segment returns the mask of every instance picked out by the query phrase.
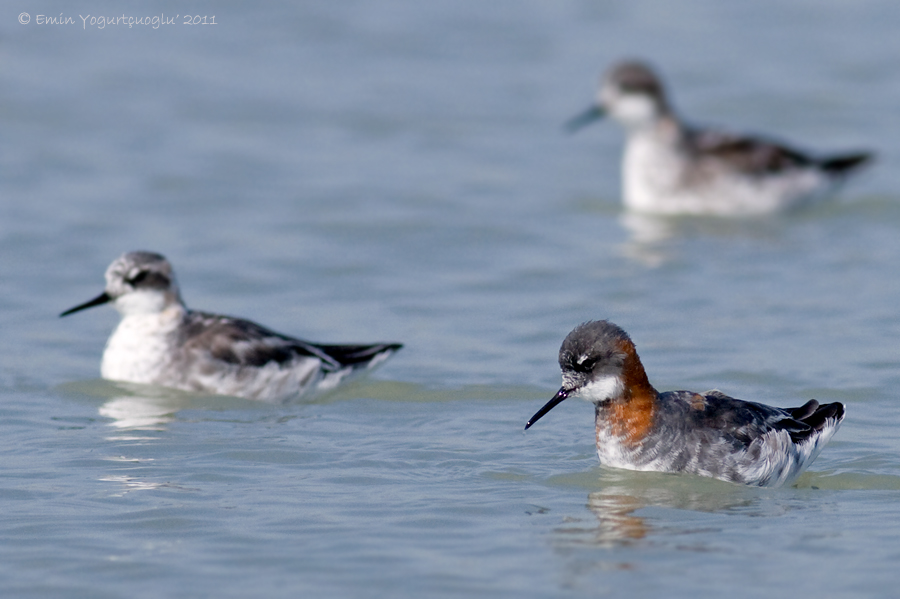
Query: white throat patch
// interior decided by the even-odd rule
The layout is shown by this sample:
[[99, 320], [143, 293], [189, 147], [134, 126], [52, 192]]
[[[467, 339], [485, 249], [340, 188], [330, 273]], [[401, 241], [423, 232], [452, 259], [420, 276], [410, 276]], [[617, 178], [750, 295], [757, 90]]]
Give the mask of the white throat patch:
[[601, 402], [618, 397], [624, 392], [624, 385], [620, 377], [613, 375], [606, 375], [597, 378], [580, 389], [577, 395], [586, 400], [594, 402]]
[[114, 303], [115, 308], [124, 316], [139, 314], [154, 314], [162, 312], [167, 306], [168, 300], [166, 293], [160, 290], [141, 290], [128, 293], [117, 298]]

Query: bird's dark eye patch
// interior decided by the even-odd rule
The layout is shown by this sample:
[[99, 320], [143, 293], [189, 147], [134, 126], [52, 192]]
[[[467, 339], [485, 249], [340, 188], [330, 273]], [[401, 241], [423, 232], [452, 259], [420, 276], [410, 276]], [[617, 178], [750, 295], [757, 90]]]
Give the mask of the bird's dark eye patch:
[[136, 286], [145, 280], [149, 276], [149, 271], [144, 270], [139, 272], [135, 275], [129, 279], [126, 279], [126, 282], [132, 286]]
[[631, 94], [648, 94], [652, 95], [661, 93], [660, 87], [655, 82], [643, 80], [632, 80], [630, 81], [623, 81], [620, 87], [623, 92]]
[[134, 288], [155, 288], [164, 289], [170, 286], [171, 280], [163, 274], [152, 272], [148, 270], [142, 270], [129, 279], [124, 280]]
[[589, 373], [593, 370], [594, 366], [601, 360], [601, 356], [598, 356], [590, 358], [586, 358], [582, 360], [577, 360], [573, 365], [573, 370], [578, 372]]

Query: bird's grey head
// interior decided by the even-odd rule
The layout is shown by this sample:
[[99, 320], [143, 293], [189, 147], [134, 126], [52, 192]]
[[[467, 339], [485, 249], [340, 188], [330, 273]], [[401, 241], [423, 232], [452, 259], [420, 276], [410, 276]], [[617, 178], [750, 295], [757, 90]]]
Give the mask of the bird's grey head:
[[127, 252], [115, 260], [108, 268], [105, 274], [106, 283], [106, 292], [114, 299], [133, 292], [142, 290], [169, 291], [178, 291], [171, 265], [161, 254], [143, 251]]
[[567, 121], [565, 128], [572, 133], [598, 120], [608, 116], [619, 122], [629, 130], [639, 130], [653, 125], [661, 117], [671, 113], [661, 81], [652, 68], [643, 62], [630, 60], [618, 63], [607, 72], [601, 82], [595, 103], [586, 110]]
[[616, 65], [605, 75], [599, 91], [598, 102], [607, 114], [627, 127], [632, 128], [640, 127], [652, 123], [661, 116], [670, 112], [670, 108], [662, 82], [653, 69], [642, 61], [624, 61]]
[[631, 340], [625, 331], [616, 325], [607, 321], [589, 321], [578, 326], [564, 339], [559, 352], [559, 363], [562, 373], [563, 383], [562, 387], [572, 394], [593, 382], [608, 378], [621, 377], [627, 355], [625, 348], [633, 345]]
[[173, 304], [183, 305], [177, 283], [171, 266], [164, 256], [152, 252], [137, 251], [125, 253], [111, 263], [105, 274], [106, 284], [104, 292], [92, 300], [64, 312], [63, 316], [91, 307], [112, 301], [116, 308], [124, 314], [159, 312]]
[[562, 373], [562, 386], [553, 398], [542, 407], [525, 425], [526, 430], [561, 402], [572, 396], [579, 396], [599, 404], [622, 396], [624, 389], [623, 373], [629, 354], [636, 356], [632, 342], [624, 330], [607, 321], [589, 321], [578, 326], [566, 337], [561, 346], [559, 354], [559, 362]]

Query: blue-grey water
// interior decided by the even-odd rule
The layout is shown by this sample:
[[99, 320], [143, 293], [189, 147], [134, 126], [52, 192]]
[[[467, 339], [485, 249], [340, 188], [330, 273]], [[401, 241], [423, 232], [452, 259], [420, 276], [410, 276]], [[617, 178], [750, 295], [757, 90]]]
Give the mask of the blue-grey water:
[[[890, 0], [763, 2], [430, 1], [211, 3], [18, 0], [0, 10], [0, 587], [9, 597], [610, 597], [895, 596], [900, 555], [900, 168], [900, 35], [900, 5]], [[630, 331], [657, 388], [720, 389], [738, 397], [789, 407], [813, 398], [847, 404], [845, 425], [794, 488], [762, 491], [699, 478], [605, 470], [596, 461], [590, 404], [568, 401], [525, 434], [522, 425], [558, 388], [557, 347], [573, 325], [607, 317]], [[591, 102], [598, 74], [623, 55], [651, 58], [667, 76], [677, 106], [694, 121], [769, 132], [815, 150], [873, 148], [880, 158], [831, 203], [792, 215], [747, 221], [638, 219], [621, 213], [618, 176], [621, 132], [608, 123], [565, 137], [561, 123]], [[312, 403], [278, 406], [99, 380], [99, 357], [118, 316], [106, 307], [59, 319], [58, 313], [99, 293], [108, 262], [133, 248], [160, 251], [172, 260], [189, 306], [253, 319], [285, 333], [328, 342], [403, 341], [407, 346], [371, 378]], [[168, 25], [128, 25], [119, 18], [161, 16]]]

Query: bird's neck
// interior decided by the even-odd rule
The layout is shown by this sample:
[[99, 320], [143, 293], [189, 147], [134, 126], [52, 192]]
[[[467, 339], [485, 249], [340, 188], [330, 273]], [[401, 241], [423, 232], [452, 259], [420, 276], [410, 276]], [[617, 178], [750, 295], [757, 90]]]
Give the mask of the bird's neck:
[[685, 128], [673, 112], [662, 110], [649, 118], [631, 122], [625, 125], [627, 136], [630, 140], [639, 139], [653, 139], [656, 143], [677, 144], [684, 136]]
[[636, 353], [632, 352], [626, 359], [623, 367], [621, 393], [607, 402], [596, 403], [596, 428], [598, 444], [603, 436], [611, 436], [628, 445], [636, 444], [645, 437], [652, 427], [656, 406], [657, 392], [650, 383], [645, 371]]

